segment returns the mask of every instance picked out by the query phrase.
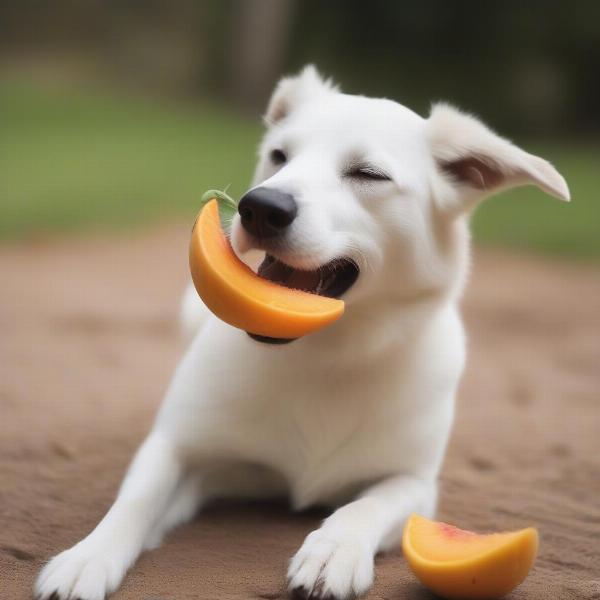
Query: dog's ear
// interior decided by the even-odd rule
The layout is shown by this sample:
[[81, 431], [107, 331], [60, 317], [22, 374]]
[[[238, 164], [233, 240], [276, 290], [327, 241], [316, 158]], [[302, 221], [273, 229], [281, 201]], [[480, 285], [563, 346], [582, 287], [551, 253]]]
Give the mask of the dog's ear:
[[306, 65], [298, 75], [281, 79], [275, 88], [268, 105], [264, 120], [267, 126], [272, 126], [286, 117], [297, 106], [301, 103], [324, 93], [328, 93], [337, 89], [330, 80], [324, 80], [313, 65]]
[[471, 208], [480, 200], [492, 194], [515, 186], [533, 184], [549, 194], [565, 201], [570, 200], [569, 189], [564, 179], [550, 163], [521, 149], [494, 133], [476, 118], [445, 104], [436, 104], [426, 124], [427, 140], [438, 171], [442, 176], [435, 194], [443, 207], [455, 213], [460, 213]]

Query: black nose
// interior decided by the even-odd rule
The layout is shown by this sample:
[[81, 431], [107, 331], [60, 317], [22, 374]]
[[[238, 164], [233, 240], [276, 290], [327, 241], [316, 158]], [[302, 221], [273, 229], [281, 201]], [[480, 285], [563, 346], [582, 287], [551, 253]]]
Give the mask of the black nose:
[[239, 202], [238, 209], [243, 227], [251, 234], [259, 238], [271, 238], [283, 233], [296, 217], [297, 211], [297, 205], [292, 195], [274, 189], [259, 187], [245, 194]]

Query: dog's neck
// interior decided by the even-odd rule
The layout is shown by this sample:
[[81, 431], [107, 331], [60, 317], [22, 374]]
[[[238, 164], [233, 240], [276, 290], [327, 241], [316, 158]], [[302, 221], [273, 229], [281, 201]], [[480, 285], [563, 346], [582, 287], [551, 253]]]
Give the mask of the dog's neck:
[[335, 358], [335, 366], [345, 368], [371, 361], [377, 361], [390, 354], [400, 355], [410, 351], [416, 339], [439, 311], [450, 303], [444, 294], [432, 293], [430, 295], [415, 299], [400, 306], [394, 300], [383, 300], [375, 304], [361, 304], [349, 307], [341, 320], [324, 330], [293, 343], [311, 346], [306, 355], [312, 356], [316, 362], [329, 361], [329, 357]]
[[311, 351], [317, 356], [327, 353], [335, 353], [336, 361], [343, 362], [345, 356], [349, 360], [378, 360], [383, 354], [409, 352], [416, 339], [441, 311], [452, 309], [456, 310], [465, 285], [470, 265], [470, 240], [467, 219], [460, 219], [449, 228], [444, 247], [437, 249], [438, 264], [433, 266], [429, 260], [428, 267], [436, 270], [429, 281], [424, 277], [408, 287], [403, 280], [405, 275], [392, 267], [389, 273], [384, 273], [384, 279], [390, 282], [399, 281], [399, 286], [389, 286], [384, 296], [367, 296], [348, 303], [344, 316], [334, 325], [306, 338], [305, 342], [311, 345]]

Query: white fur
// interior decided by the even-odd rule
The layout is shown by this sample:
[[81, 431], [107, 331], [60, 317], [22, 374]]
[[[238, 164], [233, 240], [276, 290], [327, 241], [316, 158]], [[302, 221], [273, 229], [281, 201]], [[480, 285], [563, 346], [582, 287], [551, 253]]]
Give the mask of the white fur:
[[[197, 332], [175, 374], [151, 434], [139, 450], [112, 508], [92, 533], [80, 543], [51, 560], [38, 579], [35, 591], [43, 599], [56, 592], [60, 599], [98, 600], [115, 589], [143, 549], [157, 546], [168, 529], [192, 517], [202, 501], [215, 496], [267, 496], [287, 493], [296, 510], [318, 503], [337, 507], [319, 529], [310, 534], [289, 565], [289, 587], [310, 598], [351, 598], [367, 591], [372, 583], [374, 554], [399, 544], [403, 523], [412, 511], [431, 516], [435, 512], [437, 478], [452, 425], [454, 398], [465, 360], [465, 339], [457, 305], [468, 271], [468, 210], [485, 195], [514, 184], [532, 183], [564, 199], [569, 198], [565, 182], [550, 165], [498, 137], [474, 118], [443, 104], [427, 120], [393, 101], [341, 94], [309, 67], [298, 77], [284, 80], [277, 88], [265, 119], [270, 124], [261, 148], [255, 183], [293, 193], [300, 209], [278, 257], [295, 267], [313, 268], [339, 256], [352, 257], [362, 268], [358, 281], [345, 297], [347, 312], [341, 320], [322, 331], [285, 346], [264, 345], [209, 315], [189, 290], [182, 311], [184, 326]], [[393, 181], [360, 182], [344, 175], [347, 165], [364, 160], [388, 172]], [[239, 254], [252, 245], [236, 217], [232, 230], [232, 243]], [[269, 151], [274, 148], [284, 149], [289, 161], [280, 168], [269, 164]], [[459, 160], [477, 158], [460, 181], [453, 177]]]

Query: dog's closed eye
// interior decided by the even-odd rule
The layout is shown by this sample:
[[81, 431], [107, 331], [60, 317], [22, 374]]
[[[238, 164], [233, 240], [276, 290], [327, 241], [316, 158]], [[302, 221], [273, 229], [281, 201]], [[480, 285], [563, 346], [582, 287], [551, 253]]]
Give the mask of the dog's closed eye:
[[391, 181], [391, 177], [382, 170], [377, 167], [365, 164], [366, 165], [355, 165], [348, 168], [344, 174], [347, 177], [360, 181]]
[[287, 163], [287, 157], [283, 150], [279, 149], [274, 149], [270, 152], [269, 156], [272, 163], [277, 166]]

